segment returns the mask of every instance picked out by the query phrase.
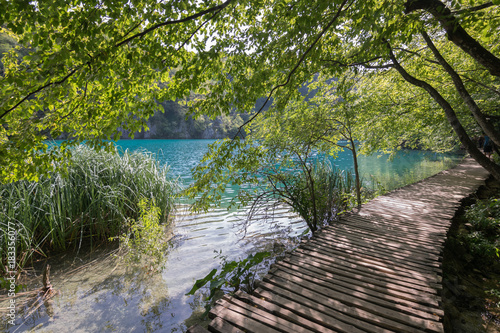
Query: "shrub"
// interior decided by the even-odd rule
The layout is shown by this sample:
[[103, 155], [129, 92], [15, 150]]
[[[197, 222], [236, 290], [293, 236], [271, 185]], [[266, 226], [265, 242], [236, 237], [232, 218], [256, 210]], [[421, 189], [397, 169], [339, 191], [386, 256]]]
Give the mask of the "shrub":
[[470, 227], [469, 233], [460, 236], [460, 240], [467, 248], [470, 254], [472, 254], [476, 261], [482, 264], [489, 265], [498, 260], [498, 250], [500, 247], [500, 200], [492, 198], [485, 200], [479, 201], [466, 210], [465, 217], [469, 223]]
[[303, 217], [312, 231], [316, 230], [322, 226], [331, 222], [341, 213], [356, 205], [355, 186], [355, 178], [352, 172], [341, 170], [335, 167], [327, 160], [323, 160], [315, 162], [310, 171], [304, 170], [290, 178], [287, 185], [283, 187], [282, 191], [288, 192], [289, 195], [284, 196], [285, 201], [298, 213]]
[[164, 267], [166, 257], [166, 253], [170, 245], [165, 236], [166, 234], [164, 226], [160, 224], [161, 210], [155, 204], [154, 200], [150, 200], [142, 198], [138, 204], [140, 215], [137, 220], [131, 219], [127, 219], [127, 231], [118, 237], [112, 237], [111, 240], [118, 238], [120, 242], [120, 247], [126, 251], [125, 259], [129, 262], [134, 263], [139, 263], [145, 257], [149, 264], [145, 269], [152, 270], [157, 270]]
[[235, 293], [241, 288], [245, 288], [247, 292], [252, 292], [255, 286], [254, 283], [257, 272], [257, 268], [261, 262], [272, 254], [268, 252], [259, 252], [254, 254], [250, 254], [246, 259], [236, 261], [236, 260], [229, 261], [226, 256], [222, 256], [222, 251], [217, 254], [215, 258], [220, 258], [221, 264], [220, 272], [217, 275], [218, 269], [214, 269], [203, 278], [197, 280], [190, 291], [185, 295], [194, 295], [196, 291], [208, 284], [208, 288], [210, 292], [206, 299], [205, 311], [204, 315], [206, 315], [215, 302], [217, 298], [222, 293]]

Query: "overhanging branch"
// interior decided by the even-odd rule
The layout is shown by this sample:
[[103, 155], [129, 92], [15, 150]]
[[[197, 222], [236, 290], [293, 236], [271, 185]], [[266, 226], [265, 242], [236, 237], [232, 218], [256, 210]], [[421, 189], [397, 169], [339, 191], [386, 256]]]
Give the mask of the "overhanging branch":
[[302, 55], [300, 59], [289, 73], [285, 82], [274, 87], [268, 95], [265, 101], [262, 106], [252, 117], [239, 127], [237, 132], [233, 138], [233, 139], [241, 135], [242, 135], [242, 130], [245, 126], [251, 122], [259, 115], [270, 100], [275, 91], [280, 88], [288, 85], [293, 75], [298, 69], [305, 59], [306, 57], [316, 45], [319, 41], [324, 35], [332, 26], [338, 18], [342, 12], [344, 7], [349, 0], [344, 0], [341, 4], [335, 15], [332, 19], [323, 29], [318, 35], [315, 40], [311, 44]]
[[477, 40], [470, 36], [460, 24], [458, 20], [444, 3], [439, 0], [408, 0], [405, 4], [405, 13], [407, 14], [419, 10], [423, 10], [434, 16], [446, 32], [449, 40], [451, 41], [472, 57], [489, 71], [491, 75], [500, 76], [500, 59], [484, 48]]
[[[183, 19], [168, 21], [155, 25], [141, 32], [129, 37], [114, 45], [113, 47], [117, 48], [124, 45], [137, 38], [139, 38], [151, 32], [164, 26], [182, 23], [190, 21], [207, 14], [214, 12], [216, 13], [211, 18], [215, 17], [217, 14], [235, 0], [228, 0], [222, 4], [202, 11], [184, 18]], [[62, 84], [66, 81], [78, 71], [85, 66], [90, 66], [92, 61], [97, 57], [91, 57], [91, 59], [83, 64], [78, 66], [73, 69], [66, 75], [59, 80], [48, 83], [33, 90], [23, 97], [13, 106], [3, 112], [0, 116], [1, 119], [14, 110], [31, 97], [49, 87]], [[130, 29], [124, 36], [128, 35], [142, 23], [141, 21]], [[201, 26], [187, 39], [189, 40], [201, 27]], [[202, 26], [207, 22], [205, 21]]]

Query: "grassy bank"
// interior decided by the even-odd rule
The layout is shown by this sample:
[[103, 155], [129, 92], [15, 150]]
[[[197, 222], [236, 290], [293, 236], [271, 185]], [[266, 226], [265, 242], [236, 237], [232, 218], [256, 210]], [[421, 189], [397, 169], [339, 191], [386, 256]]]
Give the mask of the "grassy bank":
[[[139, 203], [141, 199], [151, 200], [160, 210], [160, 222], [166, 223], [173, 208], [173, 196], [178, 188], [177, 181], [167, 178], [167, 168], [161, 166], [150, 154], [125, 152], [120, 156], [119, 151], [107, 152], [103, 151], [97, 152], [83, 145], [73, 150], [70, 164], [66, 174], [55, 173], [48, 177], [43, 177], [37, 182], [22, 181], [10, 184], [0, 185], [0, 228], [1, 232], [0, 245], [2, 253], [6, 254], [9, 242], [8, 231], [16, 230], [16, 263], [22, 268], [35, 252], [43, 256], [52, 251], [63, 251], [77, 248], [84, 243], [106, 242], [110, 236], [119, 235], [123, 230], [124, 222], [129, 218], [136, 219], [139, 214]], [[2, 257], [1, 271], [5, 272], [6, 256]]]

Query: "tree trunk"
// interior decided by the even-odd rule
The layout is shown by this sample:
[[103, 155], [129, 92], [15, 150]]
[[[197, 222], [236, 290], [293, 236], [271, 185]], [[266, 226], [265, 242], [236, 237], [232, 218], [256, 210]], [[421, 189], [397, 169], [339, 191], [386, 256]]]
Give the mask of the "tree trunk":
[[428, 83], [412, 76], [398, 63], [392, 50], [389, 45], [390, 57], [393, 63], [393, 66], [404, 79], [408, 82], [427, 91], [432, 98], [439, 104], [444, 111], [447, 118], [450, 124], [467, 151], [470, 155], [474, 159], [498, 180], [500, 180], [500, 166], [493, 162], [482, 153], [468, 135], [458, 119], [455, 112], [450, 104], [441, 96], [437, 90]]
[[447, 33], [448, 39], [458, 46], [465, 52], [474, 58], [477, 62], [485, 67], [489, 71], [491, 75], [500, 76], [500, 59], [487, 50], [477, 41], [468, 34], [459, 23], [458, 20], [444, 4], [439, 0], [408, 0], [405, 4], [405, 13], [407, 14], [417, 10], [425, 10], [436, 18]]
[[353, 137], [349, 138], [351, 145], [352, 149], [351, 150], [353, 157], [355, 175], [356, 191], [356, 192], [358, 207], [360, 207], [362, 203], [361, 201], [360, 182], [359, 168], [358, 166], [357, 153], [354, 141], [353, 140], [352, 138]]
[[466, 105], [467, 105], [472, 114], [487, 136], [488, 135], [497, 146], [500, 146], [500, 134], [495, 129], [493, 125], [489, 122], [465, 87], [462, 80], [458, 74], [444, 58], [436, 47], [427, 33], [423, 30], [422, 36], [438, 61], [452, 79], [457, 91]]

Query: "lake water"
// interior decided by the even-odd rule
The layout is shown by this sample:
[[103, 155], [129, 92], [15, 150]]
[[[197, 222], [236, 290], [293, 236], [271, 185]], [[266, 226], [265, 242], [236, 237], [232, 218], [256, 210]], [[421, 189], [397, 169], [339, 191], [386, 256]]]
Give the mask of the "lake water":
[[[264, 250], [273, 250], [278, 253], [292, 246], [300, 235], [307, 229], [301, 218], [284, 208], [279, 208], [274, 217], [267, 214], [259, 215], [254, 223], [243, 234], [240, 225], [245, 216], [243, 211], [227, 211], [223, 209], [216, 209], [207, 214], [193, 215], [181, 207], [174, 222], [173, 233], [173, 247], [169, 250], [166, 268], [160, 272], [151, 272], [140, 267], [127, 266], [118, 258], [106, 254], [112, 249], [101, 248], [91, 253], [83, 251], [76, 255], [72, 253], [57, 255], [49, 259], [52, 269], [51, 283], [60, 293], [50, 302], [43, 303], [34, 301], [27, 305], [24, 313], [19, 313], [14, 326], [8, 332], [23, 332], [32, 330], [38, 332], [183, 332], [196, 321], [203, 310], [202, 293], [192, 296], [185, 296], [195, 281], [220, 265], [220, 258], [214, 258], [217, 250], [229, 259], [246, 258], [248, 254]], [[360, 168], [366, 179], [372, 175], [396, 185], [409, 174], [415, 177], [437, 173], [443, 166], [444, 156], [420, 151], [398, 152], [391, 162], [387, 156], [360, 157]], [[172, 176], [180, 178], [185, 185], [191, 181], [190, 169], [197, 164], [213, 140], [125, 140], [117, 142], [120, 147], [132, 150], [143, 149], [155, 153], [160, 160], [169, 165]], [[341, 153], [334, 163], [343, 170], [353, 169], [352, 157], [347, 153]], [[41, 276], [32, 276], [28, 282], [30, 290], [41, 286]], [[5, 329], [5, 320], [0, 328]], [[456, 159], [452, 155], [445, 157]]]

